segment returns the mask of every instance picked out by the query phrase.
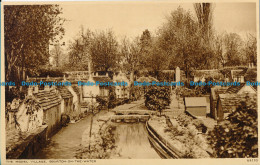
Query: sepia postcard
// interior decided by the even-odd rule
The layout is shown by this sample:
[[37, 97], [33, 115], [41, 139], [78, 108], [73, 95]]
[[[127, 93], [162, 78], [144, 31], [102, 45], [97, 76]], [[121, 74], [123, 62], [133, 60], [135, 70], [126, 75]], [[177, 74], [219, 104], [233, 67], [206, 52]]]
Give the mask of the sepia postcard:
[[126, 1], [64, 1], [2, 2], [1, 7], [1, 164], [98, 164], [202, 164], [255, 165], [259, 164], [258, 107], [258, 87], [260, 83], [258, 74], [259, 60], [259, 0], [207, 1], [188, 0], [184, 1]]

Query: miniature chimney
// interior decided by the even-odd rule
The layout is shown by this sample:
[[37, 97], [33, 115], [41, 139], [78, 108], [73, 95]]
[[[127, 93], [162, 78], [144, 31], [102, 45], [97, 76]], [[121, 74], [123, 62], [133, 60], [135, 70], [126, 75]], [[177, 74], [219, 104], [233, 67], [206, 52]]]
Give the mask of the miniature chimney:
[[50, 91], [50, 87], [51, 86], [48, 85], [44, 86], [44, 91]]
[[53, 85], [52, 85], [50, 89], [51, 90], [53, 90], [56, 94], [57, 92], [57, 87]]
[[64, 73], [63, 80], [66, 81], [66, 77]]
[[98, 72], [97, 73], [96, 71], [95, 76], [98, 76]]
[[106, 74], [106, 77], [108, 77], [108, 71]]
[[39, 92], [39, 88], [38, 85], [36, 86], [34, 86], [34, 93], [38, 93]]
[[241, 76], [241, 83], [244, 83], [244, 76]]
[[32, 96], [33, 94], [33, 87], [31, 86], [29, 86], [28, 91], [28, 96]]

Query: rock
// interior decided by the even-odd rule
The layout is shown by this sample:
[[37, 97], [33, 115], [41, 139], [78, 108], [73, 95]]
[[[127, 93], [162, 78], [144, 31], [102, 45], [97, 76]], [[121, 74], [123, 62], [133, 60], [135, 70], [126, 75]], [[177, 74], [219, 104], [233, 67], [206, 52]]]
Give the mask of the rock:
[[176, 119], [170, 119], [171, 123], [172, 123], [172, 127], [175, 128], [177, 128], [179, 125]]
[[183, 130], [183, 129], [179, 124], [176, 129], [177, 129], [178, 132], [182, 132]]
[[192, 153], [193, 153], [195, 158], [208, 158], [211, 156], [204, 150], [203, 150], [197, 146], [195, 145], [193, 149], [192, 148]]
[[101, 116], [96, 120], [101, 121], [105, 121], [105, 122], [109, 120], [110, 118], [110, 116]]
[[190, 123], [187, 127], [189, 132], [192, 136], [196, 136], [198, 132], [198, 131], [194, 125], [190, 125]]

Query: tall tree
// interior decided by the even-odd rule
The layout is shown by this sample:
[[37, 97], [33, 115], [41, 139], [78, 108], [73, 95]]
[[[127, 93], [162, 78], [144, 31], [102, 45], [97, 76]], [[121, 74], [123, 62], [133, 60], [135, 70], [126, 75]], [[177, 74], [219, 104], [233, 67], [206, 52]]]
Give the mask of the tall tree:
[[136, 42], [138, 45], [140, 49], [140, 58], [143, 60], [140, 60], [140, 66], [142, 66], [143, 67], [138, 69], [143, 69], [145, 68], [149, 70], [150, 65], [149, 61], [149, 57], [150, 59], [152, 55], [153, 41], [153, 39], [151, 33], [147, 28], [146, 30], [144, 30], [141, 36], [139, 42], [137, 39]]
[[5, 57], [6, 63], [5, 67], [6, 77], [6, 81], [16, 81], [18, 77], [14, 74], [11, 74], [22, 68], [23, 73], [25, 69], [30, 69], [32, 70], [37, 69], [37, 66], [44, 64], [48, 62], [49, 52], [49, 44], [52, 42], [56, 42], [61, 38], [64, 33], [64, 29], [62, 26], [65, 20], [60, 17], [61, 12], [61, 8], [57, 5], [4, 5], [4, 27]]
[[87, 70], [88, 66], [88, 61], [91, 60], [91, 55], [90, 51], [93, 40], [93, 32], [88, 29], [85, 30], [83, 26], [81, 26], [81, 28], [74, 41], [71, 41], [70, 45], [69, 43], [69, 54], [68, 52], [69, 58], [69, 65], [70, 69], [75, 70]]
[[159, 75], [159, 71], [162, 70], [167, 69], [169, 65], [169, 61], [168, 59], [169, 57], [165, 51], [160, 47], [157, 39], [154, 39], [154, 40], [151, 46], [149, 53], [146, 57], [146, 68], [153, 73], [153, 77], [154, 75], [157, 79]]
[[246, 62], [253, 63], [255, 66], [257, 63], [257, 41], [256, 37], [250, 34], [249, 35], [248, 33], [247, 38], [244, 45], [244, 51], [246, 59]]
[[204, 59], [202, 64], [203, 68], [208, 69], [210, 69], [214, 67], [217, 61], [215, 60], [218, 59], [214, 57], [213, 44], [213, 21], [212, 17], [213, 13], [213, 4], [211, 3], [195, 3], [194, 6], [198, 23], [200, 36], [201, 44], [200, 48], [201, 58]]
[[218, 34], [220, 35], [216, 35], [215, 39], [214, 37], [213, 49], [215, 57], [215, 61], [217, 66], [220, 65], [223, 67], [225, 66], [226, 61], [224, 55], [224, 38], [222, 34]]
[[213, 23], [212, 17], [213, 13], [213, 5], [210, 3], [196, 3], [195, 2], [194, 7], [198, 21], [202, 36], [206, 43], [209, 43], [212, 35]]
[[57, 45], [53, 45], [55, 46], [51, 49], [50, 54], [53, 60], [55, 66], [58, 67], [60, 66], [62, 58], [63, 53], [63, 49], [62, 49], [60, 44], [55, 44]]
[[238, 34], [234, 33], [227, 33], [229, 34], [225, 34], [224, 38], [225, 50], [225, 55], [226, 65], [229, 66], [233, 66], [240, 65], [241, 63], [241, 50], [242, 40], [240, 36]]
[[118, 59], [118, 43], [114, 34], [111, 30], [106, 31], [96, 32], [94, 35], [92, 44], [90, 50], [91, 55], [94, 68], [97, 71], [103, 71], [108, 72], [106, 71], [112, 70], [116, 67]]
[[200, 39], [198, 30], [198, 26], [191, 14], [179, 6], [178, 9], [172, 12], [170, 16], [167, 18], [167, 22], [164, 25], [159, 31], [159, 41], [161, 49], [163, 50], [171, 63], [174, 67], [178, 66], [185, 71], [186, 77], [188, 77], [192, 68], [200, 67], [198, 64], [202, 63], [204, 59], [199, 57], [199, 52], [198, 52], [200, 45]]

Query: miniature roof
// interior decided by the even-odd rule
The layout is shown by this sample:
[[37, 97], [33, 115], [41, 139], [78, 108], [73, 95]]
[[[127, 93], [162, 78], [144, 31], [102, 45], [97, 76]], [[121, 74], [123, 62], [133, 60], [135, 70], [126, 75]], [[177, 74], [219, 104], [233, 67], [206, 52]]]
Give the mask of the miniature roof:
[[244, 87], [245, 83], [242, 83], [238, 86], [231, 86], [227, 89], [226, 93], [235, 94], [237, 93]]
[[207, 105], [206, 98], [204, 97], [185, 97], [185, 106], [188, 107], [204, 107], [204, 106], [206, 107]]
[[109, 77], [105, 76], [93, 76], [94, 81], [97, 82], [97, 81], [102, 82], [110, 82], [111, 80]]
[[61, 100], [57, 94], [56, 94], [55, 90], [52, 90], [48, 91], [42, 90], [35, 94], [35, 98], [36, 97], [38, 101], [40, 106], [45, 110], [49, 109], [60, 104]]
[[206, 77], [204, 78], [211, 77], [217, 77], [222, 76], [222, 75], [219, 70], [213, 69], [215, 70], [196, 70], [192, 71], [191, 75], [195, 77]]
[[232, 110], [233, 109], [240, 105], [241, 102], [244, 101], [248, 103], [249, 103], [250, 98], [251, 99], [255, 101], [251, 102], [256, 104], [252, 105], [250, 105], [256, 109], [257, 95], [255, 94], [250, 94], [245, 93], [241, 94], [220, 94], [219, 97], [220, 101], [221, 99], [221, 104], [223, 112], [231, 112]]
[[[239, 92], [246, 84], [247, 83], [242, 83], [238, 86], [230, 86], [226, 91], [226, 93], [235, 94]], [[258, 88], [256, 86], [252, 87], [254, 86], [250, 86], [255, 90]]]
[[73, 97], [73, 96], [69, 90], [64, 86], [58, 86], [57, 88], [59, 91], [63, 99], [69, 98]]
[[253, 82], [256, 81], [257, 77], [257, 68], [251, 68], [247, 69], [247, 70], [245, 74], [244, 73], [245, 81], [249, 81]]
[[217, 100], [219, 95], [220, 94], [224, 94], [229, 87], [226, 87], [216, 86], [212, 88], [211, 89], [211, 93], [213, 100]]
[[245, 68], [245, 69], [242, 70], [244, 71], [239, 72], [237, 76], [244, 76], [248, 69], [249, 68]]
[[72, 85], [73, 90], [74, 90], [77, 95], [80, 95], [80, 92], [77, 86], [78, 85]]
[[231, 70], [232, 76], [234, 77], [241, 76], [241, 73], [242, 75], [244, 71], [245, 73], [246, 69], [242, 70], [244, 69], [239, 69], [237, 70]]

